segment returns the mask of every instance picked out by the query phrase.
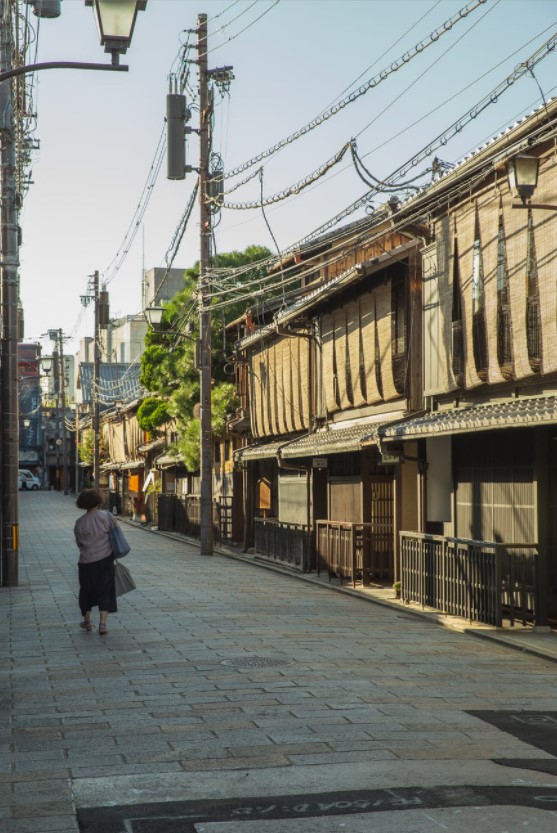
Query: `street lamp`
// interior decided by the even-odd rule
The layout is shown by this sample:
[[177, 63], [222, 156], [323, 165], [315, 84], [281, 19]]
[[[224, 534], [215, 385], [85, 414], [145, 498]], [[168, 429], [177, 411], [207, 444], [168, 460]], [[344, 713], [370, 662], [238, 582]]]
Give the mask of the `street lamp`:
[[40, 365], [42, 370], [47, 377], [52, 369], [52, 357], [44, 357], [40, 359]]
[[[0, 82], [2, 96], [2, 122], [0, 126], [0, 225], [2, 229], [2, 243], [0, 255], [0, 315], [2, 322], [2, 340], [0, 351], [0, 586], [18, 586], [19, 564], [19, 520], [18, 491], [19, 445], [17, 355], [18, 330], [19, 200], [16, 178], [18, 164], [14, 123], [14, 90], [12, 84], [1, 84], [11, 78], [53, 68], [124, 71], [129, 68], [119, 65], [119, 55], [126, 52], [131, 40], [137, 12], [146, 8], [146, 0], [85, 0], [89, 6], [92, 2], [101, 35], [101, 42], [112, 55], [112, 64], [58, 61], [13, 66], [18, 54], [14, 47], [10, 26], [12, 0], [0, 0], [0, 72]], [[58, 4], [53, 0], [36, 0], [32, 4], [38, 17], [58, 17]]]
[[510, 159], [507, 163], [507, 174], [510, 188], [512, 193], [517, 193], [521, 200], [521, 203], [514, 203], [511, 208], [526, 209], [536, 208], [550, 210], [557, 210], [557, 205], [550, 205], [546, 204], [532, 203], [531, 199], [536, 189], [538, 183], [539, 167], [539, 157], [524, 154], [518, 154]]
[[[163, 334], [173, 335], [192, 341], [197, 347], [199, 343], [199, 339], [194, 337], [187, 332], [172, 330], [160, 330], [160, 325], [161, 325], [164, 312], [164, 308], [159, 306], [145, 308], [144, 313], [147, 323], [152, 327], [155, 332], [159, 332]], [[191, 322], [189, 322], [187, 326], [191, 326]]]
[[92, 5], [98, 29], [101, 45], [105, 47], [105, 52], [112, 54], [112, 63], [118, 66], [120, 54], [125, 54], [131, 42], [136, 19], [138, 11], [145, 10], [147, 0], [85, 0], [86, 7]]

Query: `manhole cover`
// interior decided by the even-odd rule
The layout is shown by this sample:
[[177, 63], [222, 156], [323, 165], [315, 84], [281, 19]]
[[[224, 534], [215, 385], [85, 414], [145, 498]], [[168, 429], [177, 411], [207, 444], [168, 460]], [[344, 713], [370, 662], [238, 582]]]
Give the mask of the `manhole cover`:
[[290, 660], [275, 658], [251, 656], [253, 657], [242, 657], [225, 660], [220, 663], [223, 665], [241, 668], [260, 667], [272, 667], [285, 666], [290, 664]]

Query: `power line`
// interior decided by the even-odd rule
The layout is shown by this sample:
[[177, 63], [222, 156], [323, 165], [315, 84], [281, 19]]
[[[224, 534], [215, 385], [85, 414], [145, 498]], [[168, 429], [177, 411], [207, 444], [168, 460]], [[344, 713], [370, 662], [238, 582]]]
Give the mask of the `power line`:
[[414, 47], [351, 94], [278, 143], [239, 166], [223, 174], [224, 179], [235, 176], [272, 155], [282, 148], [300, 138], [323, 123], [385, 80], [391, 75], [435, 43], [455, 25], [486, 2], [488, 0], [473, 0], [456, 14]]

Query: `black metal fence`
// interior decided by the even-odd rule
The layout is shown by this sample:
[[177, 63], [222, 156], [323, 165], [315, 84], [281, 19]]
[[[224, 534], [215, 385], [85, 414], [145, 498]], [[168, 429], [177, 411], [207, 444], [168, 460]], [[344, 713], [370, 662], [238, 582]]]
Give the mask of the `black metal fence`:
[[536, 599], [538, 556], [538, 545], [533, 543], [501, 543], [478, 541], [402, 531], [401, 536], [401, 598], [434, 608], [447, 614], [501, 627], [504, 619], [514, 625], [517, 620], [524, 624], [537, 621]]
[[[198, 495], [181, 496], [171, 493], [166, 493], [158, 496], [158, 530], [178, 533], [189, 537], [200, 538], [200, 499]], [[213, 534], [215, 543], [221, 543], [229, 540], [230, 527], [229, 512], [217, 501], [213, 501]]]
[[300, 570], [305, 571], [310, 569], [310, 557], [308, 553], [308, 539], [307, 526], [254, 517], [254, 547], [256, 552]]

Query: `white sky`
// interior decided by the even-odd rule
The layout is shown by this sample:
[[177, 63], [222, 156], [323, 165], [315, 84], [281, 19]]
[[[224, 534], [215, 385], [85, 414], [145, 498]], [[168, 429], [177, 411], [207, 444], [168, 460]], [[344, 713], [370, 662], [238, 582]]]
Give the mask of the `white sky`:
[[[209, 15], [209, 68], [232, 64], [235, 76], [229, 96], [219, 101], [215, 117], [214, 149], [223, 155], [225, 170], [230, 170], [306, 124], [363, 74], [356, 86], [371, 78], [465, 6], [466, 0], [283, 0], [273, 6], [274, 0], [148, 0], [147, 11], [139, 13], [131, 49], [122, 60], [130, 66], [129, 74], [50, 69], [36, 75], [35, 106], [40, 150], [35, 154], [31, 186], [22, 208], [21, 293], [25, 317], [25, 341], [39, 340], [47, 330], [60, 328], [75, 339], [66, 348], [70, 353], [83, 335], [92, 335], [92, 309], [83, 314], [79, 296], [86, 293], [88, 276], [97, 268], [102, 276], [120, 248], [146, 182], [164, 122], [168, 77], [188, 29], [194, 29], [199, 12]], [[264, 192], [272, 195], [306, 176], [335, 154], [352, 137], [357, 136], [359, 153], [374, 176], [385, 177], [475, 104], [557, 30], [556, 0], [489, 0], [435, 44], [327, 122], [264, 162]], [[193, 187], [195, 174], [180, 182], [167, 181], [165, 159], [139, 232], [125, 261], [109, 285], [112, 316], [139, 312], [142, 269], [165, 265], [164, 258]], [[286, 249], [367, 191], [346, 157], [333, 173], [297, 196], [265, 210], [279, 248]], [[30, 20], [39, 31], [38, 50], [29, 60], [110, 61], [99, 46], [92, 13], [82, 0], [64, 0], [59, 20]], [[542, 102], [537, 82], [530, 75], [516, 84], [436, 155], [453, 163]], [[275, 248], [260, 210], [223, 211], [215, 237], [218, 252], [244, 248], [253, 243]], [[187, 268], [198, 259], [197, 216], [195, 211], [173, 266]], [[557, 49], [536, 67], [535, 75], [547, 99], [556, 93]], [[260, 199], [258, 178], [229, 196], [232, 202]], [[188, 140], [188, 163], [195, 165], [199, 147], [194, 133]], [[449, 98], [446, 104], [397, 138], [391, 138]], [[196, 88], [198, 75], [192, 66], [191, 85]]]

